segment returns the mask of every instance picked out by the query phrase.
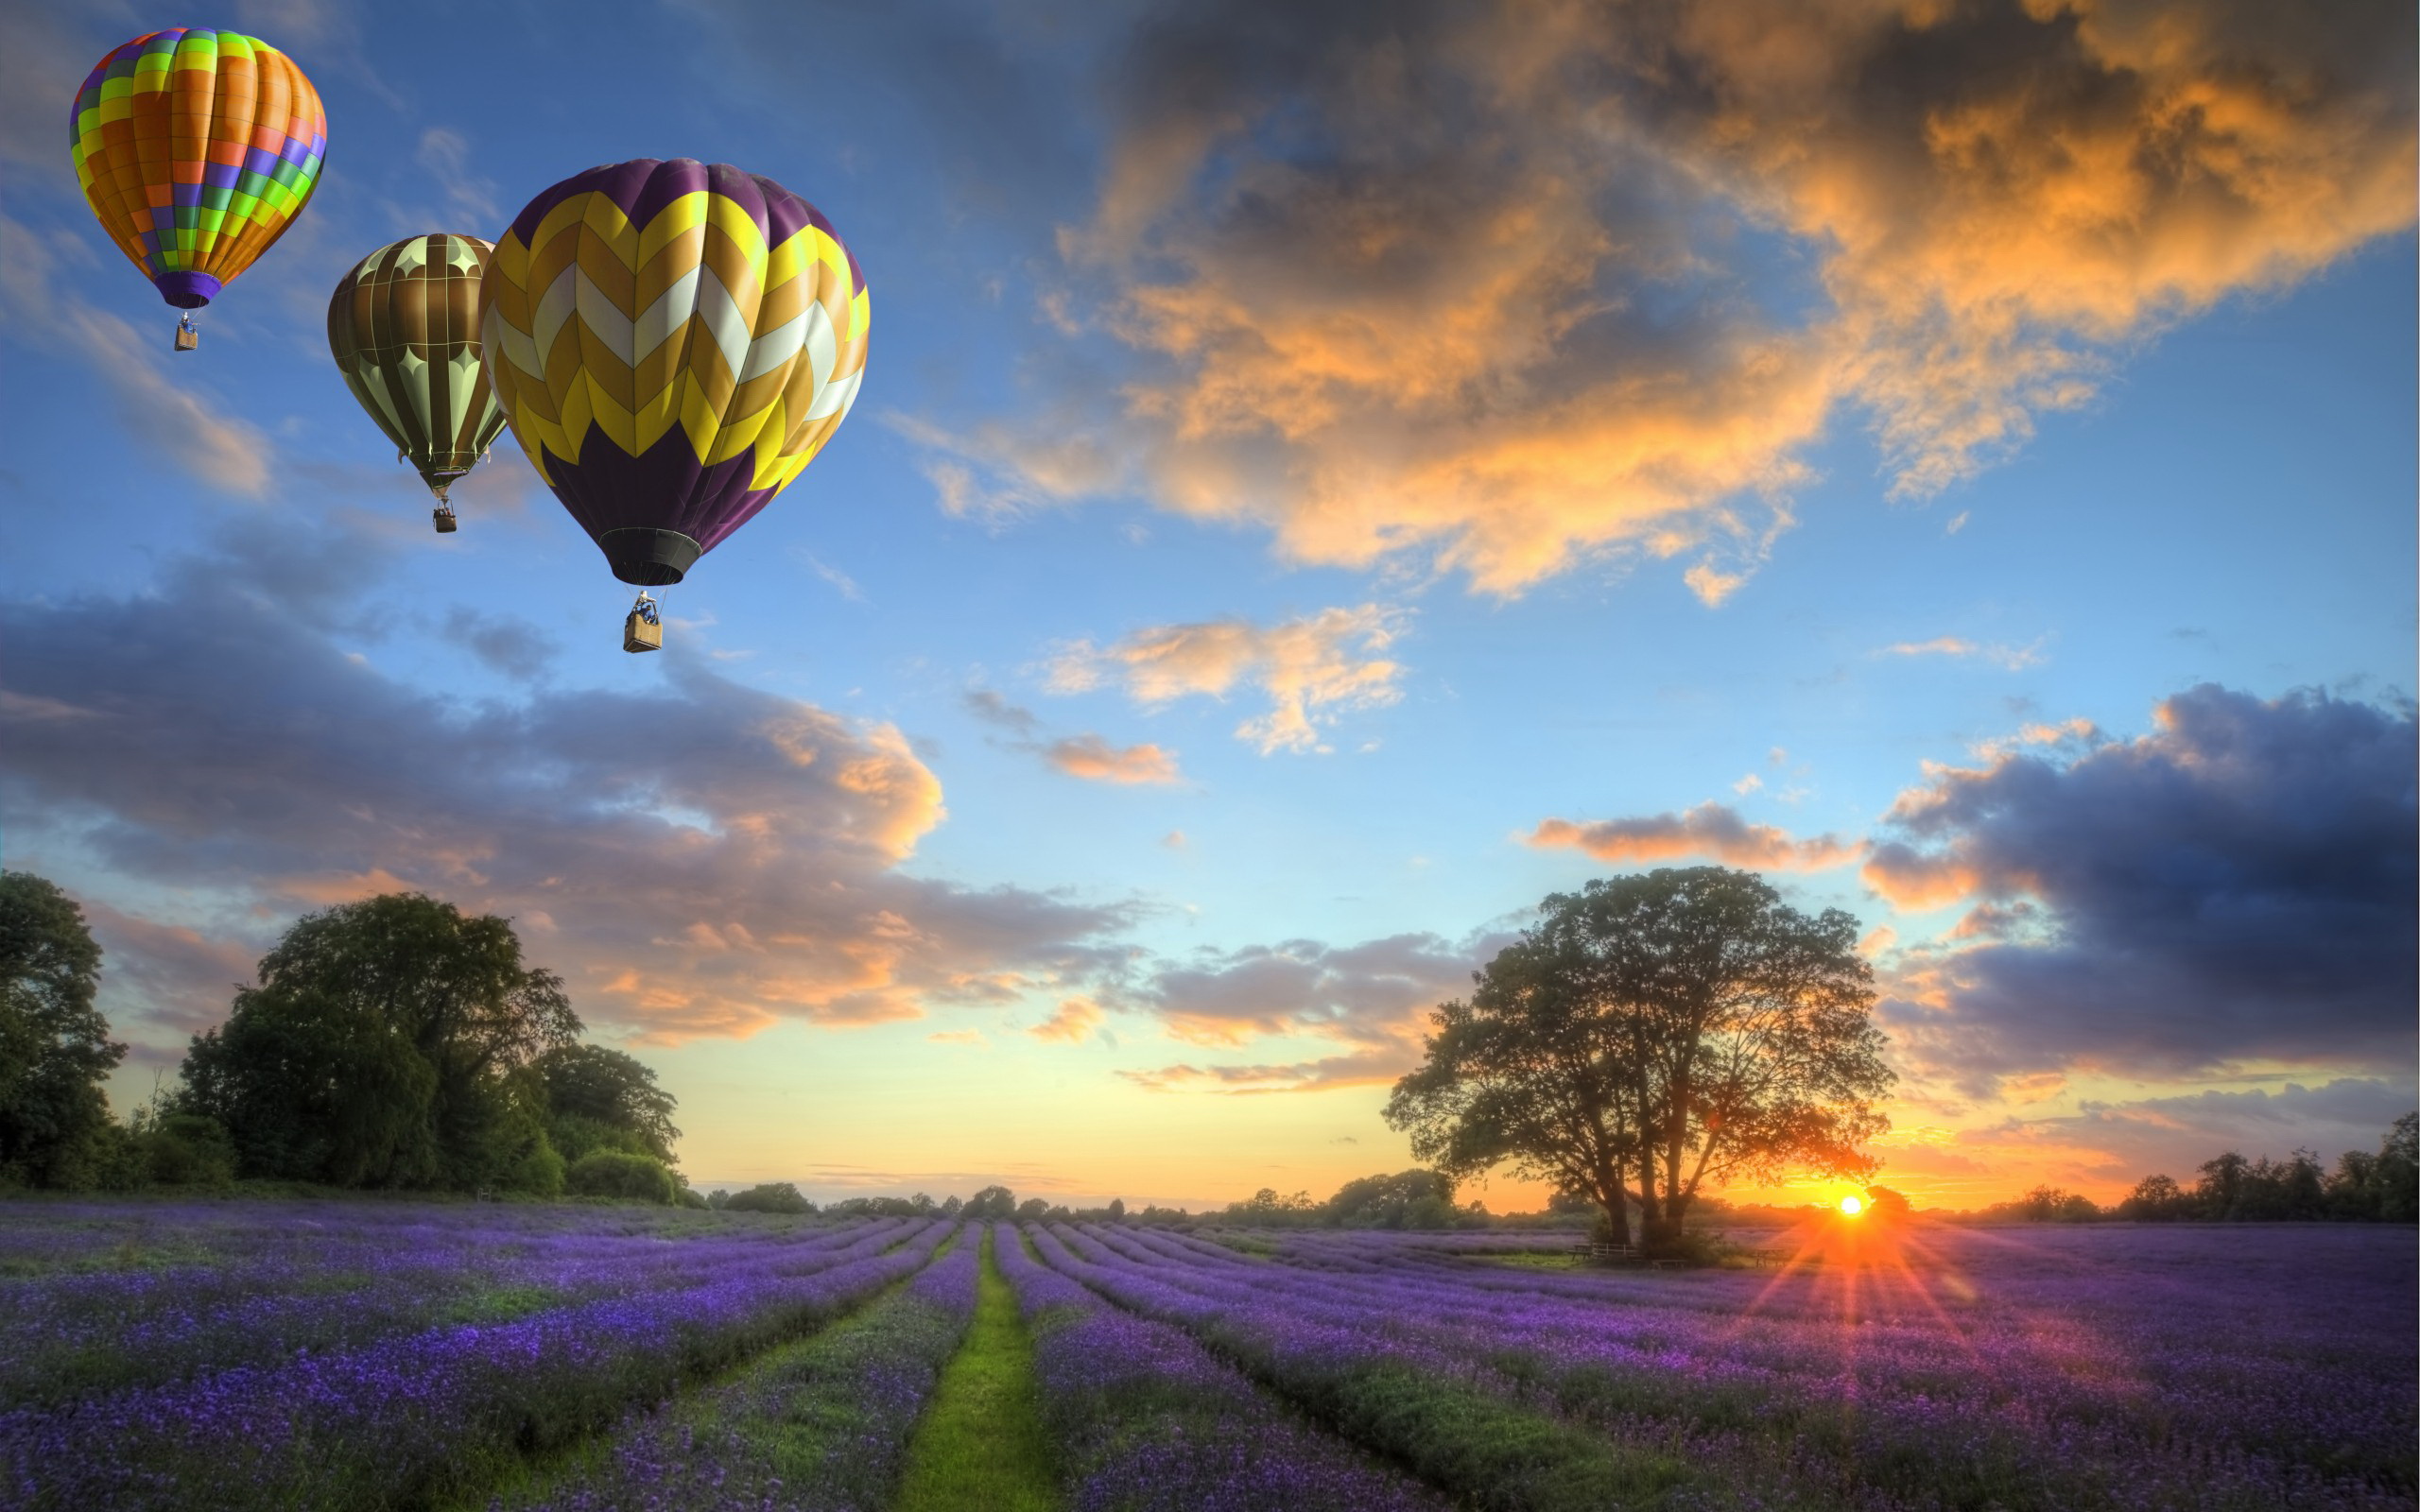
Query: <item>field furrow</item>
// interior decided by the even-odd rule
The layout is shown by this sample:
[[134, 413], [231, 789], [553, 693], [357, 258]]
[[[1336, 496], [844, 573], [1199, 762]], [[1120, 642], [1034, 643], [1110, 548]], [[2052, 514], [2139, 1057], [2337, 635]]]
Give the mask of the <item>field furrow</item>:
[[922, 1422], [945, 1367], [959, 1350], [976, 1309], [980, 1229], [964, 1228], [954, 1236], [932, 1263], [859, 1312], [794, 1344], [774, 1349], [733, 1376], [666, 1403], [634, 1409], [608, 1433], [505, 1491], [463, 1503], [495, 1512], [648, 1512], [675, 1506], [685, 1512], [857, 1512], [889, 1506], [898, 1490], [911, 1435]]

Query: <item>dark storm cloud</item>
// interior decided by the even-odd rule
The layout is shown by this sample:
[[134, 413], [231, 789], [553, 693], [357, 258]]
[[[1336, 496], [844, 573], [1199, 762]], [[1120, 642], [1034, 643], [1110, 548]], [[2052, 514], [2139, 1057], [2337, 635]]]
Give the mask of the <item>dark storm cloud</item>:
[[[1019, 888], [969, 889], [904, 876], [895, 868], [942, 816], [940, 785], [898, 732], [717, 678], [700, 659], [669, 654], [664, 685], [644, 691], [543, 692], [515, 704], [456, 706], [383, 674], [366, 619], [387, 548], [340, 527], [231, 536], [219, 556], [174, 561], [150, 594], [0, 606], [0, 637], [22, 650], [0, 668], [0, 800], [19, 856], [57, 847], [147, 886], [199, 888], [248, 899], [279, 922], [303, 908], [407, 886], [516, 918], [532, 957], [565, 972], [582, 1012], [662, 1038], [752, 1032], [782, 1016], [851, 1023], [918, 1015], [926, 1002], [988, 1002], [1080, 978], [1121, 957], [1097, 942], [1124, 914]], [[162, 1016], [183, 1025], [223, 993], [232, 948], [196, 936], [183, 958], [157, 923], [115, 912], [102, 917]]]
[[[2006, 749], [1980, 768], [1945, 770], [1900, 799], [1864, 872], [1893, 901], [1916, 907], [1972, 899], [1984, 914], [1972, 935], [1991, 942], [1915, 961], [1886, 1010], [1906, 1053], [1980, 1085], [2000, 1074], [2080, 1067], [2160, 1077], [2248, 1061], [2410, 1066], [2414, 1042], [2415, 980], [2415, 762], [2420, 756], [2412, 712], [2298, 692], [2271, 702], [2205, 684], [2164, 702], [2153, 732], [2135, 741]], [[2013, 908], [2027, 902], [2043, 911], [2031, 919]]]

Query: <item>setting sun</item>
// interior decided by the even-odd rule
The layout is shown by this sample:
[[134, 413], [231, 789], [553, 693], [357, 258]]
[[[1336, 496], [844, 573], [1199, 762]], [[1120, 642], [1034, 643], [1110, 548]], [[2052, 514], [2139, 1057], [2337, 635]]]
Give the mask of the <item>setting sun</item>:
[[1852, 1194], [1843, 1196], [1840, 1199], [1839, 1208], [1843, 1215], [1853, 1217], [1859, 1215], [1865, 1207], [1861, 1197]]

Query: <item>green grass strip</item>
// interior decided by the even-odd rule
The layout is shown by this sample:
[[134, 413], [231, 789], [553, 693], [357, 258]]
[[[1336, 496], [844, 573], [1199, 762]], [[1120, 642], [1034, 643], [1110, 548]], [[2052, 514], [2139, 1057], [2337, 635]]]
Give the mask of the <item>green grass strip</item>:
[[977, 1312], [965, 1343], [943, 1373], [934, 1399], [911, 1442], [897, 1512], [959, 1512], [976, 1507], [990, 1512], [1054, 1512], [1062, 1505], [1040, 1411], [1032, 1342], [1019, 1314], [1014, 1296], [997, 1265], [989, 1230], [983, 1238]]

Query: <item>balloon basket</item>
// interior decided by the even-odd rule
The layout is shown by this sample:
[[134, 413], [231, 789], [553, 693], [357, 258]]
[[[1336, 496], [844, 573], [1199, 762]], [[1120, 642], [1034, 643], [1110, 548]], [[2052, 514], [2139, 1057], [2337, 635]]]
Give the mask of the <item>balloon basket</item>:
[[638, 653], [659, 650], [663, 644], [663, 627], [660, 622], [647, 619], [635, 608], [626, 618], [623, 640], [623, 648], [626, 652]]
[[182, 322], [175, 333], [173, 350], [177, 352], [189, 352], [197, 350], [199, 345], [199, 332], [189, 324]]
[[455, 533], [458, 529], [458, 517], [449, 507], [440, 507], [432, 510], [434, 529], [439, 534]]

